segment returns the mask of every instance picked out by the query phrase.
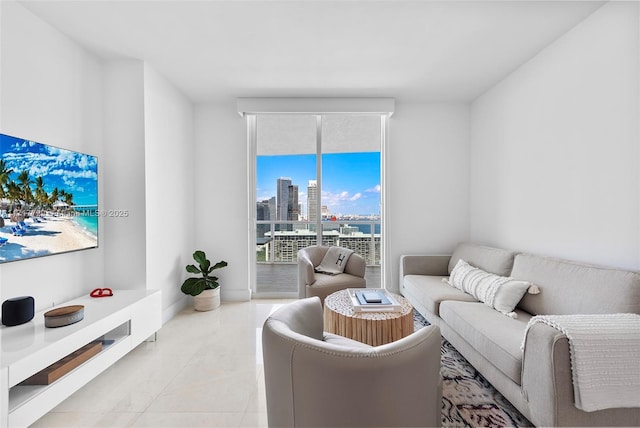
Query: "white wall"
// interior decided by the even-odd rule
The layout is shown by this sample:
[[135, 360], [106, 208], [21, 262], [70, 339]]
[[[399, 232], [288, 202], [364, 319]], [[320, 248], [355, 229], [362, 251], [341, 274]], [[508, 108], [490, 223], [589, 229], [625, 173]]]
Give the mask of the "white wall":
[[223, 104], [214, 104], [197, 106], [195, 116], [195, 202], [194, 206], [196, 230], [195, 246], [205, 252], [213, 264], [223, 259], [228, 262], [228, 266], [215, 272], [221, 285], [221, 299], [226, 300], [246, 300], [250, 299], [249, 274], [249, 259], [247, 246], [249, 233], [247, 197], [247, 149], [245, 120], [237, 114], [235, 102]]
[[[395, 115], [390, 119], [390, 140], [388, 146], [388, 222], [389, 256], [388, 286], [397, 290], [399, 258], [401, 254], [430, 252], [441, 253], [450, 252], [457, 242], [468, 239], [468, 167], [469, 115], [468, 106], [461, 104], [407, 104], [397, 103]], [[215, 261], [224, 259], [230, 263], [221, 273], [223, 300], [248, 300], [249, 280], [247, 189], [247, 150], [245, 121], [236, 114], [234, 104], [198, 106], [196, 110], [196, 183], [195, 222], [197, 226], [196, 245], [208, 251]]]
[[[7, 134], [98, 156], [99, 160], [99, 189], [105, 187], [102, 153], [102, 74], [100, 61], [15, 2], [1, 1], [0, 42], [0, 132]], [[0, 265], [0, 300], [17, 296], [30, 295], [35, 297], [36, 310], [45, 309], [103, 285], [104, 223], [99, 221], [99, 248]]]
[[193, 262], [195, 220], [194, 199], [194, 110], [192, 104], [163, 77], [146, 63], [144, 69], [144, 117], [145, 139], [145, 172], [147, 289], [162, 289], [163, 308], [165, 312], [165, 321], [185, 304], [185, 296], [180, 290], [180, 285], [187, 276], [185, 266]]
[[457, 243], [469, 239], [469, 106], [461, 103], [408, 104], [398, 101], [396, 105], [396, 113], [391, 117], [387, 157], [387, 216], [388, 226], [387, 235], [390, 264], [387, 277], [387, 288], [398, 290], [399, 260], [402, 254], [449, 254]]
[[471, 108], [471, 240], [525, 251], [634, 269], [640, 268], [640, 207], [639, 56], [638, 2], [614, 2], [605, 5], [474, 102]]
[[107, 212], [125, 210], [128, 216], [113, 216], [107, 215], [104, 219], [106, 233], [104, 241], [105, 285], [115, 289], [146, 289], [146, 239], [145, 172], [144, 84], [144, 64], [138, 60], [109, 61], [104, 68], [104, 131], [104, 158], [102, 163], [106, 179], [103, 189], [104, 202], [103, 209]]
[[105, 241], [105, 283], [115, 288], [136, 289], [162, 289], [163, 318], [166, 322], [189, 301], [180, 291], [180, 285], [187, 275], [184, 268], [190, 261], [194, 243], [194, 225], [193, 154], [194, 148], [193, 107], [188, 100], [149, 65], [139, 60], [118, 60], [105, 63], [105, 106], [104, 110], [105, 144], [105, 174], [109, 178], [104, 191], [106, 212], [125, 210], [128, 215], [124, 217], [108, 215], [105, 219], [107, 233]]
[[101, 62], [20, 5], [13, 2], [2, 2], [0, 101], [0, 132], [98, 156], [100, 207], [107, 214], [112, 210], [127, 210], [127, 217], [109, 216], [99, 218], [99, 249], [89, 250], [0, 265], [0, 300], [25, 294], [35, 296], [38, 311], [88, 293], [92, 288], [105, 286], [128, 289], [152, 288], [163, 290], [164, 320], [168, 319], [187, 301], [179, 290], [194, 245], [193, 184], [193, 106], [159, 75], [141, 61], [135, 60]]

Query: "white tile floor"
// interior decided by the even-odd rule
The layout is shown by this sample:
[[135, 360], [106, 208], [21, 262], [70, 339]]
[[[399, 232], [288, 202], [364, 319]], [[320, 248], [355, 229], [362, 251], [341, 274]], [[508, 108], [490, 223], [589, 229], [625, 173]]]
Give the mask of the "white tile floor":
[[263, 322], [270, 313], [288, 300], [267, 300], [257, 299], [250, 302], [225, 303], [217, 310], [209, 312], [195, 312], [189, 307], [169, 321], [158, 333], [156, 342], [145, 342], [35, 423], [34, 427], [267, 427], [264, 379], [261, 349], [261, 335]]

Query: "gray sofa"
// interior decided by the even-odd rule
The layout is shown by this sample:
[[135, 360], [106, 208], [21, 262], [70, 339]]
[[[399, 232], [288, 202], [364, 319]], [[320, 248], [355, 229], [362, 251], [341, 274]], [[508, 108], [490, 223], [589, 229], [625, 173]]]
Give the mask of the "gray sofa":
[[[640, 314], [640, 273], [582, 264], [574, 262], [465, 243], [459, 245], [451, 255], [406, 255], [401, 257], [400, 270], [400, 291], [428, 321], [440, 327], [442, 335], [527, 418], [537, 426], [640, 426], [640, 408], [623, 408], [586, 412], [575, 407], [574, 402], [568, 338], [559, 331], [543, 323], [535, 323], [529, 331], [524, 355], [520, 348], [528, 321], [535, 315], [626, 313]], [[517, 319], [508, 317], [444, 282], [459, 259], [488, 272], [530, 282], [540, 288], [540, 294], [525, 294], [516, 307]]]

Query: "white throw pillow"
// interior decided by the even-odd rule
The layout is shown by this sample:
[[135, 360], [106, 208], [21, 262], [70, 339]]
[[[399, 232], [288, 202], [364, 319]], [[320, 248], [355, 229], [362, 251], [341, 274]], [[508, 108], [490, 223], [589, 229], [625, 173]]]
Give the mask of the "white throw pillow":
[[346, 248], [335, 246], [330, 246], [319, 266], [315, 268], [315, 272], [333, 275], [343, 273], [345, 267], [350, 256], [354, 251]]
[[493, 274], [472, 266], [460, 259], [452, 271], [448, 282], [453, 286], [473, 296], [480, 301], [504, 314], [513, 318], [517, 317], [516, 313], [512, 312], [532, 284], [526, 281], [516, 280], [510, 277], [504, 277]]

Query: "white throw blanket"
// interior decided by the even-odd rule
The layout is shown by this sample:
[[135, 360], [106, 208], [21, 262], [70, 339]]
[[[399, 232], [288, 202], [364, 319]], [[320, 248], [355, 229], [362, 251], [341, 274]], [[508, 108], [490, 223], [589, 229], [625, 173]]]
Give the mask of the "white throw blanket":
[[521, 348], [524, 352], [528, 330], [534, 323], [544, 323], [557, 329], [566, 335], [569, 341], [575, 402], [576, 407], [587, 412], [611, 408], [640, 407], [640, 314], [603, 314], [601, 315], [554, 315], [534, 316], [528, 323]]
[[330, 246], [319, 266], [315, 268], [316, 272], [332, 275], [342, 274], [349, 258], [353, 251], [347, 248], [336, 246]]

